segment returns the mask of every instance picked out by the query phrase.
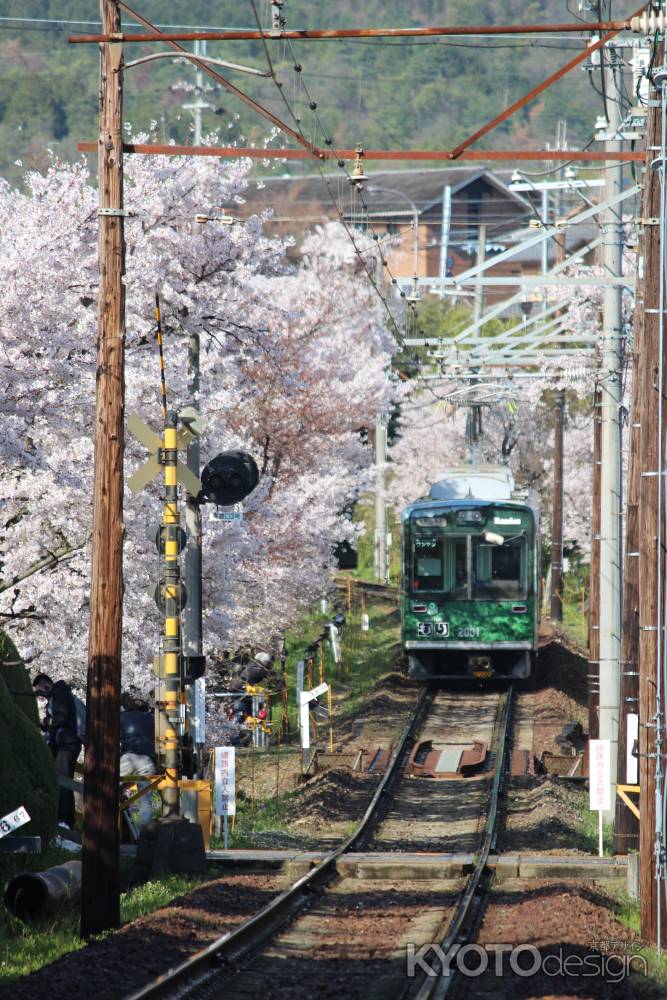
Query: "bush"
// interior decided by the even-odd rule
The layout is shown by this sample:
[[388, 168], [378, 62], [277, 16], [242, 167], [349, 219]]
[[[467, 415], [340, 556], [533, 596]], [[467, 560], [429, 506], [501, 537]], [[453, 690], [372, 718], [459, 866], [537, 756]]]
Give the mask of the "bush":
[[32, 688], [28, 672], [12, 640], [4, 633], [0, 632], [0, 675], [4, 681], [15, 704], [35, 726], [39, 726], [39, 715], [37, 701]]
[[43, 848], [54, 835], [57, 820], [58, 786], [53, 758], [39, 730], [13, 702], [4, 678], [0, 676], [0, 761], [2, 761], [3, 779], [0, 783], [0, 817], [22, 806], [26, 807], [32, 821], [20, 830], [21, 835], [40, 835]]

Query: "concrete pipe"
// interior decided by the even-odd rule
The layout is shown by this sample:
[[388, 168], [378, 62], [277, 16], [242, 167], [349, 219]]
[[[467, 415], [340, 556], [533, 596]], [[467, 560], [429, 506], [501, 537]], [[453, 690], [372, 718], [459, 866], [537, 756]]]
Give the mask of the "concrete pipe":
[[79, 901], [81, 890], [81, 861], [70, 861], [42, 872], [24, 872], [16, 876], [8, 883], [4, 897], [5, 904], [11, 913], [23, 920], [32, 920], [51, 916], [65, 908], [70, 908]]

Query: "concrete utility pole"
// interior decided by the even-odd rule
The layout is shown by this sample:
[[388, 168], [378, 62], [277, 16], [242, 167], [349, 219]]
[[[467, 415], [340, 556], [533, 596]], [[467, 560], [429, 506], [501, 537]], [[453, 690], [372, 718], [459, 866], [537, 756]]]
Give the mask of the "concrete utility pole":
[[[197, 146], [201, 145], [203, 132], [202, 127], [202, 111], [214, 107], [204, 100], [202, 96], [204, 92], [204, 74], [199, 65], [196, 70], [195, 83], [195, 99], [193, 103], [189, 103], [183, 104], [183, 108], [192, 112], [194, 123], [194, 129], [193, 144]], [[206, 56], [207, 52], [207, 44], [206, 40], [195, 40], [194, 47], [194, 55]]]
[[[601, 388], [601, 489], [600, 572], [599, 737], [611, 743], [611, 807], [605, 818], [612, 821], [615, 811], [620, 685], [621, 629], [621, 431], [620, 423], [622, 358], [622, 287], [615, 285], [604, 289]], [[623, 226], [621, 209], [617, 205], [606, 210], [602, 221], [603, 263], [605, 275], [616, 276], [622, 273]], [[602, 50], [606, 87], [610, 134], [616, 135], [621, 123], [621, 96], [620, 75], [623, 70], [613, 47]], [[618, 162], [611, 161], [606, 164], [605, 199], [611, 199], [621, 194], [624, 172]], [[621, 139], [607, 141], [607, 152], [621, 152]]]
[[[631, 755], [633, 744], [638, 735], [639, 651], [639, 500], [640, 481], [639, 470], [640, 427], [639, 417], [642, 407], [643, 382], [640, 376], [640, 356], [642, 349], [644, 316], [642, 287], [639, 283], [635, 297], [633, 377], [629, 453], [629, 466], [623, 579], [620, 708], [617, 783], [635, 785], [638, 781], [637, 762]], [[639, 821], [619, 795], [616, 800], [616, 813], [614, 827], [614, 854], [623, 854], [639, 849]]]
[[591, 544], [589, 591], [589, 640], [588, 683], [588, 728], [589, 738], [594, 739], [598, 738], [599, 728], [599, 660], [600, 636], [599, 626], [600, 618], [600, 503], [601, 455], [601, 418], [600, 414], [601, 390], [597, 387], [594, 394], [593, 421], [593, 446]]
[[386, 482], [387, 432], [386, 418], [383, 414], [376, 418], [375, 429], [375, 466], [376, 480], [375, 503], [375, 577], [383, 583], [387, 581], [388, 571], [387, 536], [387, 525], [385, 496]]
[[[481, 407], [477, 405], [469, 406], [466, 422], [466, 437], [468, 449], [467, 461], [471, 464], [475, 464], [477, 460], [477, 443], [481, 434]], [[484, 271], [479, 271], [477, 277], [473, 307], [473, 323], [479, 322], [483, 316], [485, 299], [484, 292]], [[478, 241], [476, 259], [476, 267], [480, 268], [484, 265], [486, 258], [486, 240], [487, 228], [485, 223], [480, 223], [478, 233]]]
[[[477, 276], [475, 290], [473, 312], [473, 322], [478, 322], [482, 317], [484, 310], [484, 283], [485, 273], [479, 270]], [[485, 223], [479, 224], [477, 253], [476, 256], [476, 267], [479, 269], [484, 265], [486, 258], [486, 234], [487, 228]]]
[[[123, 576], [122, 571], [123, 507], [125, 298], [123, 279], [125, 268], [122, 137], [123, 113], [123, 46], [117, 42], [100, 44], [99, 164], [99, 267], [100, 271], [95, 422], [92, 553], [88, 663], [82, 864], [81, 934], [87, 937], [120, 924], [119, 895], [119, 750]], [[99, 0], [102, 32], [112, 34], [122, 30], [119, 0]]]
[[562, 571], [563, 549], [563, 448], [565, 404], [565, 394], [563, 390], [559, 390], [556, 394], [554, 404], [555, 408], [554, 417], [554, 468], [551, 561], [551, 577], [550, 618], [554, 621], [562, 621]]

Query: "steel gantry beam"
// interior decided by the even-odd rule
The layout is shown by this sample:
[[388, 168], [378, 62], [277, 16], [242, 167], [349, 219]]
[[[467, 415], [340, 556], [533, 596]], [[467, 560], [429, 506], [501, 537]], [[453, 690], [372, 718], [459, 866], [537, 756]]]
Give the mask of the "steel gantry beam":
[[[518, 292], [489, 309], [480, 319], [473, 322], [457, 335], [451, 339], [450, 343], [458, 343], [469, 338], [469, 336], [513, 306], [519, 304], [525, 300], [525, 293]], [[599, 246], [602, 241], [599, 236], [561, 262], [554, 266], [545, 278], [558, 274], [568, 267], [575, 264], [580, 258]], [[405, 339], [406, 346], [437, 346], [442, 343], [442, 338], [429, 338], [415, 339]], [[431, 278], [431, 282], [421, 282], [427, 285], [435, 280]], [[567, 305], [567, 300], [560, 304]]]
[[[315, 40], [337, 40], [380, 37], [426, 37], [487, 36], [513, 34], [580, 33], [594, 31], [617, 32], [631, 28], [630, 19], [616, 21], [576, 22], [518, 25], [488, 25], [434, 26], [403, 28], [312, 29], [267, 30], [261, 31], [254, 29], [223, 29], [154, 33], [138, 33], [124, 32], [116, 36], [101, 33], [68, 36], [69, 44], [93, 44], [102, 42], [117, 41], [128, 43], [144, 43], [158, 41], [193, 41], [290, 40], [294, 41]], [[120, 5], [129, 11], [127, 4]]]
[[[420, 283], [425, 283], [435, 287], [441, 284], [446, 287], [456, 287], [476, 278], [479, 274], [508, 260], [520, 253], [537, 246], [544, 241], [561, 235], [566, 226], [571, 227], [581, 224], [639, 194], [641, 189], [638, 185], [634, 185], [613, 195], [598, 204], [584, 210], [562, 224], [553, 224], [544, 226], [540, 232], [518, 244], [488, 259], [483, 263], [471, 267], [455, 278], [441, 280], [437, 279], [420, 279]], [[547, 276], [534, 276], [543, 282]], [[581, 250], [573, 256], [580, 256]]]
[[576, 278], [569, 276], [556, 276], [546, 282], [544, 274], [528, 274], [526, 275], [508, 275], [500, 277], [486, 277], [475, 281], [469, 280], [463, 281], [457, 278], [457, 285], [467, 286], [480, 284], [493, 287], [501, 287], [518, 285], [525, 288], [544, 287], [550, 285], [561, 287], [579, 287], [594, 286], [607, 288], [620, 286], [631, 288], [635, 287], [636, 281], [634, 276], [616, 276], [590, 275], [590, 277]]
[[524, 321], [520, 322], [504, 331], [491, 337], [477, 336], [479, 337], [468, 337], [465, 341], [465, 345], [485, 345], [491, 342], [495, 344], [513, 340], [517, 336], [527, 332], [533, 327], [557, 313], [566, 308], [570, 301], [570, 298], [555, 304], [543, 310], [538, 314], [527, 317]]

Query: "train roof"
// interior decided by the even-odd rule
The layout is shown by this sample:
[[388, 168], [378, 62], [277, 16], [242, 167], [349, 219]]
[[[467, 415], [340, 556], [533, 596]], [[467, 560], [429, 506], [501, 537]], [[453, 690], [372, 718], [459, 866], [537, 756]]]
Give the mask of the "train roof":
[[408, 516], [413, 509], [441, 509], [453, 506], [472, 506], [476, 504], [491, 505], [495, 503], [511, 506], [530, 508], [537, 518], [539, 515], [537, 497], [533, 491], [517, 489], [512, 472], [507, 466], [497, 465], [462, 465], [443, 470], [432, 485], [429, 496], [420, 498], [408, 506], [403, 513]]
[[514, 476], [508, 466], [496, 465], [468, 465], [451, 467], [440, 472], [430, 491], [430, 498], [436, 500], [455, 500], [472, 498], [482, 500], [512, 500], [515, 487]]

